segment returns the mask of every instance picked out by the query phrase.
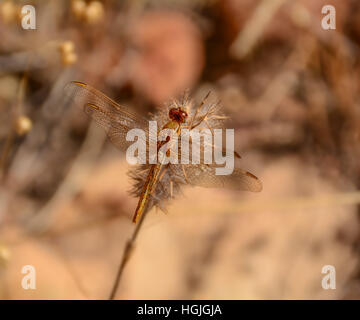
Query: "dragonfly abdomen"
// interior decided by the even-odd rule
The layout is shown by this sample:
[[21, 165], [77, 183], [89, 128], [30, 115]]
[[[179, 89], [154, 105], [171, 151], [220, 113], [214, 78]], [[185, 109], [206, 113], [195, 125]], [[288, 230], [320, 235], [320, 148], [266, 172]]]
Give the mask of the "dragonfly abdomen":
[[133, 219], [133, 223], [137, 223], [142, 213], [143, 213], [147, 206], [150, 197], [153, 191], [158, 179], [158, 177], [162, 167], [162, 164], [158, 163], [159, 164], [152, 165], [151, 167], [145, 183], [138, 203]]

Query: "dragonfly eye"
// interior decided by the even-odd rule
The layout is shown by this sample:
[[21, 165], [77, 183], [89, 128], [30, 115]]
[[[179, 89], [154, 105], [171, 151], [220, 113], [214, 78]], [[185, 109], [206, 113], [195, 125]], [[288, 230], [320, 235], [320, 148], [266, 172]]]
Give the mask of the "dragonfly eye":
[[174, 121], [183, 123], [187, 120], [186, 119], [188, 116], [186, 112], [180, 108], [173, 108], [169, 110], [169, 118]]

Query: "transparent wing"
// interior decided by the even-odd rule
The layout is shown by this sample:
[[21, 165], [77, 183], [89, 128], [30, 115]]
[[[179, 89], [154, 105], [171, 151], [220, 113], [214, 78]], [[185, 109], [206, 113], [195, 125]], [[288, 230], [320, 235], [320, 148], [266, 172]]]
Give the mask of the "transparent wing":
[[83, 107], [85, 113], [89, 115], [94, 120], [104, 128], [113, 144], [120, 149], [125, 151], [132, 142], [133, 141], [126, 141], [126, 135], [128, 131], [135, 128], [144, 130], [146, 136], [145, 143], [148, 138], [148, 123], [145, 119], [138, 115], [121, 106], [111, 99], [96, 89], [84, 83], [73, 81], [68, 84], [65, 88], [65, 94], [73, 100], [79, 105]]
[[206, 164], [190, 164], [188, 165], [178, 165], [182, 167], [182, 173], [184, 180], [189, 184], [209, 188], [224, 188], [247, 191], [256, 192], [260, 192], [262, 189], [262, 184], [260, 180], [254, 175], [246, 171], [239, 168], [235, 168], [231, 175], [216, 175], [216, 168], [221, 166]]
[[[223, 147], [222, 140], [219, 144], [215, 143], [214, 133], [207, 129], [207, 134], [202, 130], [199, 131], [203, 133], [203, 139], [200, 140], [196, 139], [195, 140], [190, 136], [188, 134], [184, 136], [185, 139], [189, 139], [189, 148], [182, 148], [181, 139], [178, 140], [178, 148], [179, 162], [182, 156], [183, 157], [190, 160], [191, 163], [193, 156], [192, 151], [195, 147], [199, 149], [200, 161], [204, 163], [204, 157], [205, 153], [210, 151], [212, 155], [215, 151], [224, 154], [229, 154], [230, 151]], [[236, 151], [232, 151], [235, 159], [241, 159], [240, 154]]]
[[[181, 179], [187, 183], [192, 185], [210, 188], [224, 188], [248, 191], [259, 192], [262, 190], [262, 183], [256, 176], [247, 171], [243, 170], [238, 167], [240, 156], [236, 151], [231, 151], [227, 150], [220, 145], [215, 144], [213, 140], [205, 141], [198, 141], [192, 140], [188, 149], [181, 149], [179, 140], [178, 147], [179, 163], [180, 163], [182, 156], [188, 157], [190, 164], [179, 164], [176, 169], [177, 174], [180, 174]], [[205, 156], [205, 152], [211, 151], [210, 156], [215, 154], [213, 153], [220, 150], [223, 155], [233, 153], [235, 167], [232, 173], [228, 175], [218, 175], [216, 169], [224, 166], [215, 163], [212, 156], [210, 159], [211, 163], [206, 163]], [[195, 145], [199, 150], [199, 156], [196, 160], [200, 163], [197, 164], [193, 163], [193, 155], [192, 153]]]

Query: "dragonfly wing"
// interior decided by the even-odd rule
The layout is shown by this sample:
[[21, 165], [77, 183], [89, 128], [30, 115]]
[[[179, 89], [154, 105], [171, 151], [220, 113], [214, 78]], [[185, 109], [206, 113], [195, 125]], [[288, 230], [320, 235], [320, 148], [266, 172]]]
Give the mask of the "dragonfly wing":
[[89, 104], [93, 104], [97, 106], [101, 109], [106, 113], [110, 115], [115, 115], [120, 116], [120, 119], [131, 122], [138, 125], [138, 127], [147, 123], [146, 119], [144, 119], [139, 115], [129, 110], [125, 107], [120, 105], [114, 101], [98, 90], [82, 82], [72, 81], [66, 85], [65, 89], [65, 94], [75, 101], [83, 106]]
[[[208, 130], [204, 137], [203, 141], [198, 139], [191, 139], [190, 146], [187, 148], [183, 148], [178, 142], [178, 156], [180, 162], [182, 157], [189, 160], [189, 164], [178, 165], [182, 169], [180, 174], [181, 178], [190, 184], [210, 188], [225, 188], [256, 192], [260, 192], [262, 189], [262, 183], [257, 177], [250, 173], [237, 167], [235, 162], [235, 167], [232, 173], [228, 175], [216, 175], [216, 169], [222, 166], [214, 163], [210, 164], [207, 163], [205, 154], [209, 155], [211, 160], [213, 161], [216, 152], [225, 155], [233, 154], [235, 160], [237, 160], [241, 158], [237, 152], [228, 150], [222, 147], [222, 144], [216, 145], [213, 134]], [[194, 159], [199, 164], [194, 164]]]
[[121, 150], [126, 150], [133, 141], [127, 141], [126, 136], [129, 130], [134, 129], [142, 129], [145, 133], [145, 143], [148, 138], [148, 122], [140, 116], [130, 111], [126, 108], [120, 105], [96, 89], [84, 83], [75, 81], [69, 83], [65, 88], [65, 94], [72, 99], [79, 105], [83, 107], [85, 113], [104, 128], [113, 144]]
[[219, 168], [221, 166], [206, 164], [189, 164], [182, 166], [183, 170], [182, 171], [183, 177], [186, 182], [192, 185], [204, 187], [209, 188], [224, 188], [247, 191], [256, 192], [260, 192], [262, 189], [262, 183], [257, 177], [250, 173], [246, 171], [239, 168], [234, 168], [232, 174], [228, 175], [216, 175], [216, 168]]

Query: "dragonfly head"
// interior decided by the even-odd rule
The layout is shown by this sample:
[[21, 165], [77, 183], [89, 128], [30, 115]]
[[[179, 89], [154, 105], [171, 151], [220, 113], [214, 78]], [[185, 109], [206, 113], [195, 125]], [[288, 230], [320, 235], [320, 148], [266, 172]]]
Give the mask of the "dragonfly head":
[[180, 107], [176, 107], [178, 108], [171, 108], [169, 111], [169, 118], [174, 121], [181, 123], [185, 123], [186, 119], [187, 119], [188, 115], [186, 111]]

